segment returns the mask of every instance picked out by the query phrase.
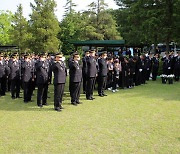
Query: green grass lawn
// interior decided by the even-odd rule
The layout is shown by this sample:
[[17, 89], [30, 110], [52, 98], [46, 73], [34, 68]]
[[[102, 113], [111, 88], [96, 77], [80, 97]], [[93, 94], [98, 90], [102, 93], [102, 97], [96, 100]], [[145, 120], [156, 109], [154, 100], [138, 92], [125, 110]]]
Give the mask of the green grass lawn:
[[164, 85], [159, 81], [155, 82], [149, 81], [148, 84], [137, 87], [135, 89], [125, 90], [121, 90], [117, 93], [107, 92], [108, 96], [101, 98], [97, 96], [97, 92], [95, 92], [95, 101], [89, 101], [85, 100], [85, 95], [81, 96], [82, 105], [74, 106], [70, 105], [70, 101], [69, 92], [65, 95], [63, 105], [65, 109], [61, 112], [55, 112], [53, 109], [53, 86], [51, 86], [49, 96], [52, 98], [48, 99], [49, 106], [40, 109], [36, 105], [36, 90], [33, 98], [34, 102], [27, 104], [23, 104], [23, 99], [11, 100], [9, 92], [5, 97], [0, 97], [0, 153], [83, 153], [163, 153], [180, 153], [180, 82], [172, 85]]

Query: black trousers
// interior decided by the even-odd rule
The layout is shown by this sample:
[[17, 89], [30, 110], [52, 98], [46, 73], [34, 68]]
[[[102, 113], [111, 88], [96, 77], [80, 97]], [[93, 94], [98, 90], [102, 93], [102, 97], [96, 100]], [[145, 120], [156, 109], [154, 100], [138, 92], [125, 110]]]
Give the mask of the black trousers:
[[87, 79], [86, 75], [83, 75], [83, 92], [86, 92], [87, 80]]
[[86, 92], [86, 96], [87, 100], [88, 98], [92, 98], [93, 94], [94, 86], [95, 88], [96, 78], [94, 77], [89, 77], [88, 79], [87, 77], [87, 81]]
[[122, 72], [122, 79], [121, 77], [122, 81], [121, 80], [122, 84], [123, 85], [121, 85], [123, 89], [126, 87], [128, 88], [129, 86], [129, 75], [127, 75], [127, 72]]
[[114, 76], [113, 79], [113, 85], [112, 90], [116, 90], [117, 89], [117, 85], [119, 81], [119, 78], [118, 78]]
[[19, 98], [20, 90], [21, 83], [20, 79], [15, 79], [11, 80], [11, 96], [14, 97], [15, 97], [15, 93], [17, 98], [18, 96]]
[[152, 70], [152, 79], [154, 82], [157, 78], [158, 72], [158, 68], [156, 67], [155, 66]]
[[180, 75], [180, 69], [176, 68], [174, 69], [175, 81], [179, 81]]
[[3, 96], [5, 95], [6, 89], [6, 84], [7, 80], [6, 77], [2, 77], [1, 79], [0, 77], [0, 95]]
[[112, 86], [113, 80], [113, 76], [112, 71], [110, 71], [108, 72], [107, 81], [107, 88], [111, 88]]
[[33, 91], [33, 87], [32, 80], [28, 81], [30, 82], [23, 82], [24, 96], [24, 101], [26, 102], [31, 101], [31, 99]]
[[80, 94], [81, 86], [81, 82], [71, 82], [70, 94], [71, 98], [71, 103], [78, 103], [79, 102]]
[[99, 95], [103, 95], [104, 93], [105, 88], [106, 90], [107, 76], [99, 76], [98, 81], [98, 93]]
[[47, 102], [47, 97], [48, 87], [48, 83], [43, 83], [45, 84], [38, 84], [37, 87], [38, 85], [37, 96], [37, 103], [38, 107], [40, 105], [45, 105]]
[[62, 102], [63, 95], [64, 91], [65, 83], [58, 83], [60, 84], [55, 84], [54, 87], [54, 108], [59, 108], [61, 106]]

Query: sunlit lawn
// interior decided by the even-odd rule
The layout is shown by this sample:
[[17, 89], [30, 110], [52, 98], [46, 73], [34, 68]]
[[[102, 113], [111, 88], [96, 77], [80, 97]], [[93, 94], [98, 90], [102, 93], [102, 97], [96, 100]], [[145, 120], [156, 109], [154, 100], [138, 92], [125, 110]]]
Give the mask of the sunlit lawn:
[[85, 100], [85, 95], [81, 96], [82, 105], [78, 105], [77, 107], [70, 105], [70, 100], [69, 93], [65, 93], [63, 105], [65, 109], [61, 112], [55, 112], [53, 109], [53, 86], [50, 87], [49, 94], [48, 105], [41, 109], [36, 106], [36, 90], [33, 98], [33, 102], [28, 104], [24, 104], [22, 99], [12, 100], [9, 93], [4, 97], [0, 97], [0, 153], [83, 153], [163, 153], [180, 153], [180, 83], [175, 83], [172, 85], [164, 85], [159, 81], [155, 82], [149, 81], [148, 84], [144, 85], [128, 90], [121, 90], [117, 93], [107, 92], [108, 96], [101, 98], [97, 96], [97, 92], [95, 92], [95, 101], [89, 101]]

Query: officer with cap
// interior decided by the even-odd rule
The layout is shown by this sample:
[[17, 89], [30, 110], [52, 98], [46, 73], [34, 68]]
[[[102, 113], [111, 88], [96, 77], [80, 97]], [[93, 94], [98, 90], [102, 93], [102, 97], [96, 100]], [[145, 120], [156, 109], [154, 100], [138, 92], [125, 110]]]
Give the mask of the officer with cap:
[[3, 54], [0, 54], [0, 96], [4, 96], [6, 91], [6, 83], [8, 75], [10, 70], [5, 61], [4, 58]]
[[82, 64], [80, 64], [80, 55], [78, 53], [74, 53], [73, 55], [73, 59], [69, 66], [70, 72], [69, 70], [70, 78], [70, 92], [71, 100], [71, 104], [76, 106], [77, 104], [81, 104], [79, 100], [80, 96], [80, 92], [82, 79]]
[[56, 54], [55, 59], [55, 61], [52, 66], [52, 70], [54, 74], [54, 109], [59, 112], [60, 112], [62, 108], [63, 109], [62, 105], [62, 101], [64, 90], [66, 79], [67, 72], [66, 69], [65, 64], [62, 60], [63, 58], [63, 54], [61, 53], [58, 54]]
[[39, 107], [43, 107], [43, 105], [47, 105], [47, 97], [48, 87], [49, 75], [48, 77], [49, 71], [49, 64], [46, 60], [46, 58], [45, 54], [41, 54], [39, 58], [39, 59], [35, 65], [36, 71], [37, 85], [38, 89], [37, 94], [37, 104]]
[[32, 62], [29, 55], [24, 55], [24, 62], [22, 64], [22, 79], [23, 83], [24, 95], [24, 102], [27, 103], [30, 101], [31, 101], [31, 99], [33, 91], [33, 86], [32, 82], [34, 79], [34, 71]]
[[[18, 98], [22, 98], [20, 97], [20, 93], [21, 77], [21, 63], [19, 59], [18, 60], [18, 56], [17, 54], [13, 54], [11, 58], [13, 59], [11, 60], [9, 60], [9, 64], [8, 65], [10, 69], [10, 75], [9, 75], [11, 82], [11, 95], [12, 99]], [[16, 97], [15, 95], [16, 93]]]

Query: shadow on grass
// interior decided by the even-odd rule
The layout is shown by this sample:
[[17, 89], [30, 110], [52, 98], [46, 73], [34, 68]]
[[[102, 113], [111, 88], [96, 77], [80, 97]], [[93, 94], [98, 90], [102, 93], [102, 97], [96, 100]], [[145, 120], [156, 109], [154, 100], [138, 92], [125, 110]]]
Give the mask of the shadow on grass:
[[[165, 103], [172, 100], [173, 101], [179, 101], [180, 103], [180, 94], [179, 96], [180, 89], [180, 85], [179, 81], [177, 84], [177, 82], [172, 85], [167, 85], [169, 84], [164, 85], [159, 81], [154, 82], [150, 81], [149, 80], [148, 84], [139, 86], [134, 88], [135, 89], [128, 89], [124, 90], [120, 89], [118, 93], [112, 93], [111, 91], [107, 91], [108, 96], [105, 98], [108, 99], [113, 95], [117, 95], [117, 99], [125, 97], [135, 99], [151, 99], [149, 98], [158, 99], [162, 99]], [[53, 91], [53, 87], [52, 84], [49, 88], [49, 91], [48, 96], [50, 96], [47, 101], [49, 106], [45, 106], [42, 108], [37, 107], [36, 102], [36, 98], [37, 90], [34, 91], [35, 96], [31, 99], [35, 101], [26, 104], [23, 102], [23, 98], [19, 99], [12, 100], [9, 93], [8, 92], [6, 96], [0, 97], [0, 110], [3, 111], [50, 111], [54, 112], [54, 101], [53, 103], [54, 97]], [[70, 95], [68, 91], [68, 87], [66, 85], [66, 92], [64, 93], [63, 100], [63, 106], [66, 108], [71, 105], [70, 100]], [[80, 100], [81, 101], [85, 101], [86, 99], [84, 94], [82, 94]], [[94, 91], [94, 96], [99, 98], [98, 94], [97, 96], [97, 91]], [[99, 101], [99, 99], [95, 100], [94, 99], [95, 102]], [[133, 101], [132, 101], [128, 103], [133, 103]], [[21, 93], [22, 97], [23, 93]], [[83, 105], [86, 104], [85, 102]], [[143, 102], [146, 103], [146, 101]]]

